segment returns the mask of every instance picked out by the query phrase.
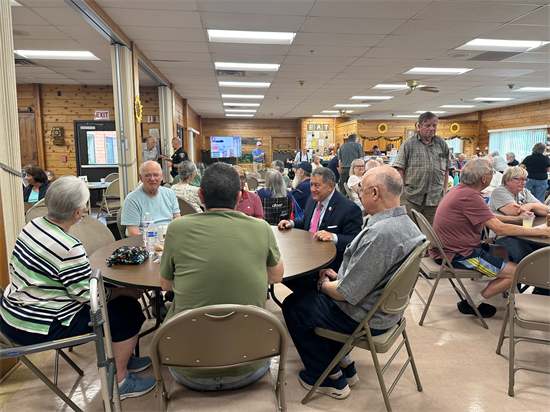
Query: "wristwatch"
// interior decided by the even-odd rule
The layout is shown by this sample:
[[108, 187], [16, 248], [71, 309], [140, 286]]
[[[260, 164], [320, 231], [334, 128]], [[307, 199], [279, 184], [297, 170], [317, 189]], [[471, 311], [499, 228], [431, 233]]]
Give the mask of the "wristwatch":
[[323, 280], [322, 282], [318, 283], [318, 291], [319, 293], [323, 293], [322, 289], [322, 285], [327, 282], [329, 281], [327, 280]]

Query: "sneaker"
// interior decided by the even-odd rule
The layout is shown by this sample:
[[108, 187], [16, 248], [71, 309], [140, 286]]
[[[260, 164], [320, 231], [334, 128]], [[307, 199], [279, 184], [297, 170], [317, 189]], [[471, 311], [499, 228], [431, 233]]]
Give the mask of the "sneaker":
[[[495, 315], [497, 310], [494, 306], [485, 303], [481, 303], [477, 308], [482, 318], [489, 318]], [[463, 300], [457, 303], [458, 310], [463, 314], [469, 314], [477, 316], [472, 306], [468, 302], [467, 300]]]
[[346, 377], [348, 385], [351, 386], [355, 385], [359, 380], [355, 366], [355, 362], [352, 362], [352, 363], [348, 365], [344, 365], [343, 363], [339, 363], [340, 368], [345, 377]]
[[[328, 375], [325, 379], [317, 389], [316, 391], [327, 395], [333, 398], [338, 399], [344, 399], [348, 397], [351, 392], [346, 378], [343, 374], [340, 378], [334, 379], [329, 376]], [[306, 390], [310, 390], [313, 386], [315, 384], [316, 380], [308, 376], [305, 370], [301, 370], [299, 374], [299, 380], [301, 384]]]
[[128, 373], [124, 382], [119, 388], [120, 399], [123, 400], [127, 398], [134, 397], [138, 397], [143, 395], [147, 393], [153, 389], [156, 384], [156, 380], [154, 376], [143, 377], [139, 377], [132, 374]]
[[130, 373], [137, 373], [143, 371], [148, 368], [151, 364], [152, 362], [151, 358], [147, 356], [143, 357], [136, 357], [132, 355], [128, 362], [127, 367], [127, 371]]

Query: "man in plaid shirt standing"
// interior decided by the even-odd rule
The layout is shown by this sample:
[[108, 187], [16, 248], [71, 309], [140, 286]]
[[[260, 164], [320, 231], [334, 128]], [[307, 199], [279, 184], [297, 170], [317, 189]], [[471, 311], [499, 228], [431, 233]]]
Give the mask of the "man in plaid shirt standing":
[[403, 179], [405, 187], [401, 200], [401, 205], [406, 207], [408, 215], [413, 219], [411, 210], [416, 210], [425, 216], [432, 225], [436, 209], [446, 192], [449, 170], [452, 165], [450, 157], [450, 151], [444, 139], [436, 135], [438, 120], [437, 116], [430, 112], [425, 112], [418, 117], [418, 133], [403, 143], [393, 164]]

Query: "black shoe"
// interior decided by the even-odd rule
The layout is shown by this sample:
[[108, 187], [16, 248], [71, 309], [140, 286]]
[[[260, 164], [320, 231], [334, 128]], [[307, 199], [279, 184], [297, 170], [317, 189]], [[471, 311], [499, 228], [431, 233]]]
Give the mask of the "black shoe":
[[[485, 303], [481, 303], [477, 308], [482, 318], [489, 318], [495, 315], [497, 310], [494, 306]], [[463, 300], [457, 303], [458, 310], [463, 314], [469, 314], [477, 316], [472, 306], [468, 302], [467, 300]]]
[[175, 296], [173, 291], [168, 291], [164, 294], [164, 298], [165, 302], [173, 302]]

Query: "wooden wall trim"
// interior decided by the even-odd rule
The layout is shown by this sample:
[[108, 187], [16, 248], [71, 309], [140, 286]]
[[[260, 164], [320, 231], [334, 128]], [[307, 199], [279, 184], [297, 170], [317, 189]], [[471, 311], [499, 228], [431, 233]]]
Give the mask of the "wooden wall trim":
[[125, 34], [116, 24], [94, 0], [86, 0], [86, 2], [114, 31], [129, 45], [131, 45], [131, 41]]
[[45, 152], [45, 147], [43, 127], [42, 120], [42, 109], [40, 91], [40, 84], [34, 83], [32, 84], [33, 90], [34, 105], [35, 119], [35, 130], [36, 136], [37, 148], [39, 167], [46, 171]]

